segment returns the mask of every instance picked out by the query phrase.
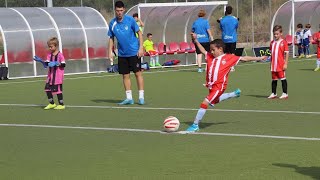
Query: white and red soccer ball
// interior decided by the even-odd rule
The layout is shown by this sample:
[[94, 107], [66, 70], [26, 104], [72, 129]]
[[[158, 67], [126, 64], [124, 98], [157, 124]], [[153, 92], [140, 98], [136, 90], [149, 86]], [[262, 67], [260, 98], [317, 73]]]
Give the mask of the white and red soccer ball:
[[165, 132], [174, 132], [178, 130], [180, 125], [180, 124], [179, 120], [175, 117], [174, 116], [170, 116], [166, 118], [163, 123], [163, 128]]

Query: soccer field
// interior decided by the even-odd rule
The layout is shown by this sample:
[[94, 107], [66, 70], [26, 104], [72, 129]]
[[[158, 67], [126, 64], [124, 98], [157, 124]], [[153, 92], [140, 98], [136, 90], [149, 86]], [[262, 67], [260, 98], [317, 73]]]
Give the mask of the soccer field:
[[[67, 109], [60, 111], [42, 109], [48, 103], [44, 91], [44, 78], [8, 80], [0, 82], [1, 95], [0, 100], [0, 179], [7, 180], [15, 179], [34, 180], [101, 180], [110, 179], [114, 180], [131, 179], [137, 180], [146, 179], [150, 180], [165, 179], [184, 180], [239, 179], [243, 180], [254, 179], [320, 179], [320, 113], [319, 108], [320, 72], [313, 72], [315, 65], [315, 59], [310, 60], [293, 60], [289, 62], [287, 74], [289, 100], [270, 100], [266, 98], [271, 92], [271, 75], [268, 63], [240, 63], [230, 77], [227, 92], [240, 88], [242, 92], [241, 97], [225, 101], [208, 110], [200, 126], [200, 132], [195, 134], [175, 134], [161, 133], [163, 120], [168, 116], [175, 116], [181, 121], [180, 130], [184, 130], [192, 123], [200, 104], [208, 91], [202, 85], [205, 81], [205, 74], [196, 72], [195, 67], [170, 68], [155, 70], [144, 73], [146, 105], [117, 106], [124, 97], [121, 75], [104, 73], [72, 76], [66, 76], [64, 86], [64, 99]], [[135, 80], [132, 75], [134, 99], [139, 98]], [[278, 82], [278, 96], [282, 93], [281, 82]]]

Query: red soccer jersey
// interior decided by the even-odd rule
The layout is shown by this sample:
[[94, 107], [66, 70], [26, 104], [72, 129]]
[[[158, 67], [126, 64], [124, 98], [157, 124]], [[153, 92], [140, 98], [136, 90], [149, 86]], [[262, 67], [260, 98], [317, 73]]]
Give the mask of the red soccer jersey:
[[211, 89], [214, 86], [220, 88], [220, 90], [226, 89], [228, 81], [228, 77], [231, 67], [236, 65], [239, 61], [241, 57], [233, 55], [234, 54], [225, 54], [221, 55], [218, 57], [214, 58], [214, 57], [211, 53], [207, 53], [206, 56], [207, 65], [206, 68], [207, 69], [206, 74], [206, 83], [207, 87]]
[[319, 42], [320, 36], [320, 32], [316, 32], [313, 36], [314, 41], [318, 42], [317, 43], [317, 57], [319, 60], [320, 56], [320, 40]]
[[287, 52], [289, 51], [288, 47], [288, 43], [283, 39], [279, 39], [278, 41], [271, 41], [270, 46], [271, 54], [272, 52], [271, 59], [271, 71], [276, 72], [283, 71], [283, 67], [285, 63], [285, 52]]
[[319, 42], [320, 36], [320, 32], [316, 32], [313, 36], [313, 40], [317, 42], [317, 45], [319, 49], [320, 47], [320, 40]]

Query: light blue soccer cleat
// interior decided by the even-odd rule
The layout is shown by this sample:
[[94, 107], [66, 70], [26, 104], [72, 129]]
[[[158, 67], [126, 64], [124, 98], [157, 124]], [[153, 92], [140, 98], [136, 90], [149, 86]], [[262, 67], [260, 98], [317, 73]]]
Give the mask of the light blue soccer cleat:
[[241, 90], [239, 88], [234, 91], [234, 92], [236, 96], [236, 97], [240, 97], [241, 93]]
[[123, 101], [118, 104], [120, 105], [130, 105], [134, 104], [134, 103], [133, 99], [127, 99], [123, 100]]
[[145, 103], [144, 98], [139, 98], [139, 100], [138, 104], [140, 105], [144, 105]]
[[192, 124], [192, 125], [188, 127], [186, 131], [189, 133], [190, 133], [194, 132], [199, 131], [199, 125], [197, 124]]

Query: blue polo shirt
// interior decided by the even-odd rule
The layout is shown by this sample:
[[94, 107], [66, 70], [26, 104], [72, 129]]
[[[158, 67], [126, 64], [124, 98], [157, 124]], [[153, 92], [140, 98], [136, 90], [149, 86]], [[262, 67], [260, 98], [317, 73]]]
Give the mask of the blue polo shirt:
[[237, 42], [237, 37], [238, 19], [236, 17], [229, 15], [225, 16], [220, 20], [220, 27], [222, 31], [222, 39], [224, 43], [232, 43]]
[[197, 36], [197, 38], [200, 43], [209, 42], [209, 35], [207, 31], [207, 30], [211, 29], [210, 28], [208, 20], [205, 19], [201, 17], [199, 18], [195, 21], [194, 22], [192, 26], [192, 32], [196, 34]]
[[125, 57], [136, 56], [139, 50], [139, 41], [137, 37], [136, 38], [135, 33], [139, 31], [139, 28], [136, 22], [133, 17], [126, 15], [125, 14], [121, 22], [117, 21], [117, 18], [112, 19], [109, 25], [109, 27], [108, 36], [111, 38], [116, 37], [118, 44], [118, 56], [121, 57]]

